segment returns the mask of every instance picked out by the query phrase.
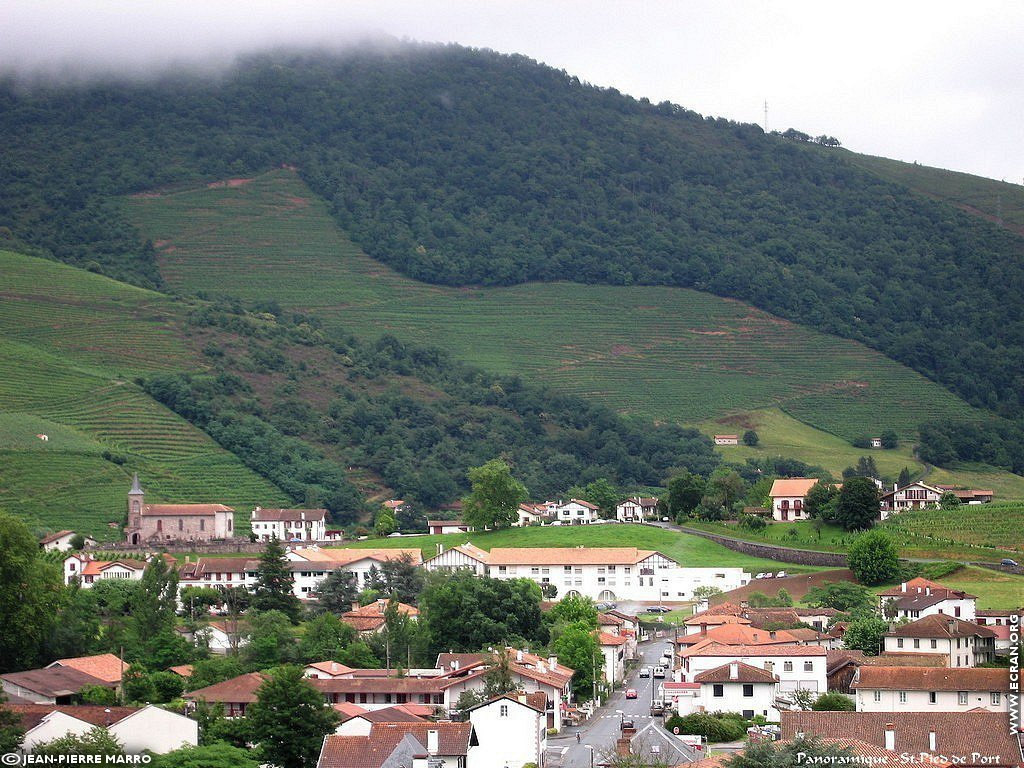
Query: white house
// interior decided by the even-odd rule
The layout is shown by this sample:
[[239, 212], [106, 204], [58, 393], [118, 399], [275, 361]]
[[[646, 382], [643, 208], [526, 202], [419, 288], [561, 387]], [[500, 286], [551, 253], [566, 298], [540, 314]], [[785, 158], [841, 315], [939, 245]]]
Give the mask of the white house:
[[879, 592], [879, 608], [883, 615], [892, 620], [908, 619], [914, 620], [931, 615], [943, 615], [974, 622], [976, 614], [976, 596], [946, 586], [921, 577], [917, 577], [892, 588]]
[[82, 588], [90, 588], [97, 580], [110, 579], [141, 580], [146, 565], [144, 561], [127, 558], [122, 560], [106, 561], [95, 560], [90, 554], [78, 552], [65, 558], [63, 565], [64, 584], [69, 584], [73, 578], [77, 578]]
[[616, 518], [625, 523], [640, 523], [658, 519], [658, 499], [653, 497], [630, 497], [616, 506]]
[[444, 569], [466, 568], [471, 570], [477, 575], [482, 576], [487, 574], [489, 552], [468, 543], [445, 550], [442, 544], [438, 545], [438, 554], [423, 562], [424, 568], [429, 571]]
[[470, 532], [473, 528], [459, 520], [428, 520], [428, 534], [433, 535]]
[[887, 667], [862, 666], [856, 672], [850, 686], [856, 696], [857, 712], [887, 712], [908, 711], [931, 712], [965, 712], [978, 709], [996, 712], [1009, 712], [1010, 673], [1008, 668], [971, 668]]
[[880, 517], [883, 521], [891, 514], [909, 509], [920, 509], [928, 507], [938, 506], [943, 494], [941, 490], [933, 486], [920, 482], [914, 482], [902, 487], [894, 486], [893, 490], [883, 494], [880, 499]]
[[161, 755], [187, 745], [195, 746], [198, 742], [198, 721], [153, 705], [142, 707], [107, 707], [71, 705], [63, 706], [34, 704], [30, 705], [5, 705], [6, 709], [12, 710], [21, 716], [26, 730], [21, 750], [28, 753], [39, 744], [71, 734], [81, 736], [96, 727], [103, 727], [122, 744], [128, 754], [138, 754], [144, 749]]
[[562, 525], [572, 525], [591, 524], [599, 521], [599, 507], [584, 500], [572, 499], [568, 502], [559, 505], [556, 510], [556, 521]]
[[598, 630], [597, 635], [599, 647], [602, 654], [602, 673], [606, 681], [612, 685], [619, 683], [624, 679], [624, 668], [628, 642], [626, 638], [604, 632]]
[[251, 513], [251, 531], [258, 541], [268, 541], [275, 538], [283, 542], [296, 541], [312, 542], [326, 540], [326, 517], [327, 513], [325, 509], [263, 509], [257, 506]]
[[505, 768], [533, 763], [543, 766], [547, 743], [544, 693], [526, 694], [513, 693], [495, 698], [471, 708], [468, 712], [470, 721], [474, 726], [480, 747], [474, 758], [473, 768]]
[[813, 478], [780, 478], [775, 480], [769, 493], [772, 503], [772, 513], [773, 519], [780, 522], [804, 520], [809, 518], [804, 509], [805, 500], [808, 493], [820, 480]]
[[826, 670], [827, 650], [821, 646], [785, 645], [732, 646], [714, 643], [708, 646], [693, 649], [680, 654], [683, 663], [681, 671], [686, 681], [693, 682], [699, 673], [718, 668], [727, 663], [737, 661], [770, 672], [778, 677], [780, 693], [801, 689], [821, 694], [827, 690], [827, 674]]
[[738, 661], [733, 661], [693, 675], [693, 682], [700, 685], [699, 707], [708, 712], [738, 712], [748, 719], [761, 715], [774, 722], [779, 717], [775, 702], [779, 688], [779, 678], [773, 672]]
[[[45, 537], [39, 542], [44, 551], [70, 551], [72, 548], [71, 541], [76, 535], [75, 531], [64, 530], [51, 534]], [[96, 546], [96, 540], [90, 537], [83, 537], [83, 542], [85, 546]]]
[[519, 505], [517, 521], [512, 524], [516, 527], [527, 527], [533, 525], [541, 525], [552, 518], [546, 505], [542, 504], [523, 503]]
[[714, 445], [730, 445], [734, 446], [739, 444], [739, 436], [734, 434], [723, 434], [719, 435], [714, 435]]
[[994, 643], [996, 634], [991, 629], [953, 617], [934, 614], [893, 629], [884, 636], [884, 652], [889, 653], [921, 653], [942, 654], [948, 658], [948, 666], [952, 668], [973, 667], [994, 659]]
[[382, 564], [388, 561], [408, 559], [415, 565], [422, 565], [422, 554], [419, 548], [371, 549], [348, 548], [330, 549], [314, 546], [296, 548], [286, 552], [295, 581], [294, 592], [300, 599], [311, 597], [322, 579], [335, 570], [342, 569], [354, 574], [357, 588], [362, 589], [367, 585], [371, 570], [379, 571]]

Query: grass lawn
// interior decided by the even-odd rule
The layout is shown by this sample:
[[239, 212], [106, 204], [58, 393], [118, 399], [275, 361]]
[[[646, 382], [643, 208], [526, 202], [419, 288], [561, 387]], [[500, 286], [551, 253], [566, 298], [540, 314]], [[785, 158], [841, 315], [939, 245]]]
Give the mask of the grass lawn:
[[[769, 524], [764, 530], [756, 532], [741, 528], [733, 523], [688, 521], [688, 526], [745, 540], [763, 542], [801, 549], [838, 552], [847, 550], [857, 535], [833, 525], [822, 525], [819, 536], [811, 521]], [[921, 530], [891, 526], [887, 523], [884, 527], [895, 538], [902, 557], [929, 559], [975, 560], [997, 562], [1008, 554], [1004, 551], [991, 546], [975, 546], [968, 536], [957, 541], [955, 532], [950, 534], [948, 538], [930, 538]], [[939, 510], [934, 513], [942, 520], [953, 520], [957, 513]], [[974, 531], [970, 526], [964, 531]]]

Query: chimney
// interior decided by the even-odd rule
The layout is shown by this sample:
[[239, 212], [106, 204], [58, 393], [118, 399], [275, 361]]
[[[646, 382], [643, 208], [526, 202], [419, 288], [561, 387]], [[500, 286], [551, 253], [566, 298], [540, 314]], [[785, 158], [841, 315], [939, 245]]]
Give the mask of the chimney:
[[752, 637], [755, 643], [757, 643], [759, 639], [759, 636], [757, 632], [752, 632]]
[[444, 548], [443, 544], [439, 543], [437, 543], [437, 554], [439, 555], [443, 554], [444, 550]]
[[631, 747], [629, 738], [621, 737], [616, 740], [616, 754], [620, 757], [626, 757], [630, 756], [630, 751]]
[[769, 631], [769, 635], [770, 639], [776, 639], [777, 634], [776, 631]]
[[439, 731], [431, 729], [427, 731], [427, 751], [429, 755], [436, 755], [439, 750]]
[[522, 663], [523, 659], [523, 653], [521, 650], [517, 650], [516, 655], [516, 660], [518, 663]]
[[895, 751], [895, 735], [894, 724], [890, 723], [885, 724], [884, 739], [884, 748], [890, 751]]
[[930, 596], [931, 594], [931, 589], [930, 587], [926, 587], [925, 592], [927, 596]]
[[731, 662], [729, 668], [730, 679], [734, 680], [738, 679], [739, 673], [738, 666], [738, 662]]
[[951, 635], [952, 634], [953, 634], [955, 630], [956, 625], [954, 620], [950, 619], [947, 623], [948, 629]]
[[630, 741], [636, 733], [636, 728], [627, 726], [621, 729], [621, 733], [622, 737]]
[[706, 635], [707, 631], [707, 623], [705, 622], [701, 622], [700, 625], [700, 634], [702, 635]]
[[902, 581], [901, 586], [901, 591], [904, 593], [908, 592], [907, 591], [907, 583]]
[[929, 745], [928, 748], [930, 752], [935, 752], [937, 749], [936, 731], [929, 731], [928, 740]]
[[352, 606], [351, 610], [354, 612], [359, 610], [361, 606], [359, 602], [358, 601], [354, 601], [353, 603], [352, 601]]
[[551, 670], [556, 671], [558, 666], [557, 661], [557, 656], [548, 656], [548, 664]]

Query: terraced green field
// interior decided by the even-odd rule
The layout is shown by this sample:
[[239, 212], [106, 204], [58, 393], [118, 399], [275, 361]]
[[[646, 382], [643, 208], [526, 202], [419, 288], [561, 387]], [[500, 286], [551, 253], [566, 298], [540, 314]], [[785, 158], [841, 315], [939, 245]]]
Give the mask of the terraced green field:
[[1009, 504], [993, 503], [981, 505], [963, 505], [951, 510], [910, 510], [894, 515], [886, 521], [885, 526], [899, 533], [908, 535], [914, 539], [933, 542], [956, 541], [979, 547], [989, 547], [1009, 551], [1014, 559], [1020, 559], [1019, 554], [1024, 552], [1024, 504]]
[[335, 226], [322, 202], [313, 196], [293, 171], [277, 170], [252, 179], [164, 194], [139, 195], [125, 202], [130, 216], [159, 249], [161, 270], [167, 281], [181, 291], [226, 294], [253, 300], [273, 298], [288, 307], [310, 312], [354, 333], [374, 337], [387, 330], [402, 339], [447, 347], [460, 357], [494, 371], [543, 380], [582, 395], [595, 396], [624, 413], [652, 419], [692, 423], [759, 408], [781, 407], [801, 420], [850, 440], [881, 420], [908, 438], [922, 420], [970, 413], [967, 405], [925, 378], [856, 343], [815, 333], [743, 304], [690, 290], [662, 287], [623, 287], [545, 284], [496, 289], [447, 289], [409, 281], [362, 254]]
[[277, 488], [253, 472], [196, 428], [148, 397], [131, 379], [136, 375], [159, 371], [196, 369], [201, 363], [182, 342], [176, 308], [168, 298], [60, 264], [0, 251], [0, 414], [0, 507], [27, 517], [40, 532], [69, 528], [106, 540], [117, 539], [121, 520], [132, 471], [139, 472], [150, 501], [216, 501], [233, 506], [240, 511], [237, 522], [240, 532], [247, 530], [248, 511], [254, 504], [285, 503], [289, 500]]

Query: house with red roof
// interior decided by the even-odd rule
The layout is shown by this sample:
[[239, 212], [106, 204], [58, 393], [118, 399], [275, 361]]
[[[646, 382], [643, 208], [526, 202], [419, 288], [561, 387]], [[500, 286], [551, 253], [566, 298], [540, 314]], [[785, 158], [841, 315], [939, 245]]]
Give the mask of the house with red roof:
[[414, 768], [471, 768], [477, 764], [476, 755], [480, 753], [480, 744], [472, 722], [417, 723], [401, 722], [373, 724], [369, 734], [365, 736], [328, 735], [324, 741], [316, 768], [377, 768], [407, 766]]
[[83, 552], [75, 552], [63, 560], [63, 569], [64, 583], [69, 585], [72, 579], [77, 579], [82, 588], [88, 588], [98, 581], [108, 579], [141, 580], [146, 565], [145, 561], [128, 558], [113, 560], [97, 560], [92, 554]]
[[[390, 601], [383, 599], [379, 599], [364, 606], [354, 603], [351, 610], [341, 614], [341, 621], [353, 627], [361, 637], [366, 637], [376, 634], [385, 626], [385, 615]], [[419, 616], [419, 611], [416, 607], [400, 602], [394, 602], [395, 607], [399, 614], [405, 615], [414, 620]]]
[[555, 523], [562, 525], [576, 525], [591, 524], [599, 521], [599, 508], [595, 505], [584, 500], [572, 499], [567, 502], [559, 504], [556, 510]]
[[901, 626], [895, 627], [884, 635], [884, 652], [891, 654], [923, 652], [943, 655], [949, 660], [948, 666], [954, 668], [973, 667], [993, 660], [995, 653], [995, 642], [996, 634], [992, 629], [950, 616], [933, 614]]
[[759, 714], [773, 722], [779, 720], [776, 702], [779, 692], [779, 677], [771, 671], [739, 661], [732, 661], [693, 675], [693, 682], [700, 685], [700, 695], [696, 703], [704, 712], [740, 712], [748, 720]]
[[532, 694], [512, 693], [490, 699], [469, 709], [468, 717], [478, 736], [480, 748], [474, 758], [473, 768], [500, 768], [530, 764], [543, 765], [548, 743], [546, 727], [546, 700], [543, 693], [538, 692]]
[[616, 506], [616, 518], [620, 521], [626, 523], [642, 523], [646, 521], [653, 521], [658, 519], [658, 499], [654, 497], [638, 497], [627, 498]]
[[327, 511], [323, 509], [264, 509], [257, 506], [250, 514], [250, 525], [252, 533], [258, 541], [268, 541], [274, 539], [284, 542], [300, 541], [311, 542], [326, 540], [326, 525]]
[[951, 668], [862, 666], [856, 672], [850, 686], [856, 695], [857, 712], [876, 712], [916, 711], [923, 712], [965, 712], [976, 710], [1008, 713], [1011, 681], [1009, 668]]
[[903, 619], [914, 620], [935, 614], [945, 615], [968, 621], [974, 621], [976, 614], [976, 596], [921, 577], [916, 577], [879, 593], [879, 608], [883, 616], [893, 621]]
[[705, 646], [692, 648], [679, 654], [681, 661], [680, 674], [684, 680], [694, 682], [697, 675], [708, 670], [721, 668], [725, 664], [736, 661], [778, 676], [780, 696], [800, 688], [815, 693], [824, 693], [827, 689], [827, 650], [820, 646], [797, 645], [793, 644], [731, 645], [711, 643]]
[[815, 478], [779, 478], [774, 481], [769, 493], [772, 503], [772, 516], [774, 520], [782, 522], [802, 520], [809, 519], [804, 509], [807, 493], [820, 481]]

